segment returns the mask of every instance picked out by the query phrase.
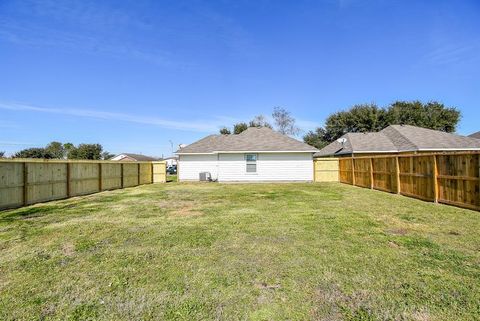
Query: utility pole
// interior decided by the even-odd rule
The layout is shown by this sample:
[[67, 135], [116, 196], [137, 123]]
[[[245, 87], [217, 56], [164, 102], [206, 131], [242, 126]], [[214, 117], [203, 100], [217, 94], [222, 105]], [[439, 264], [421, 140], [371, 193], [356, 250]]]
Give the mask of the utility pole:
[[169, 141], [171, 145], [171, 155], [173, 155], [173, 151], [174, 147], [173, 148], [174, 145], [172, 141], [173, 140], [169, 140]]

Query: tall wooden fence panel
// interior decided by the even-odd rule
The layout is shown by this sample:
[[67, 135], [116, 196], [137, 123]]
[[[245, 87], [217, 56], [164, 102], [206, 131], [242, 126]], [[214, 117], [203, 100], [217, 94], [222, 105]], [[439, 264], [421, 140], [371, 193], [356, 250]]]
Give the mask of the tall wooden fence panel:
[[153, 183], [165, 183], [166, 181], [166, 163], [164, 162], [153, 162], [152, 171], [153, 169], [152, 175], [153, 179]]
[[315, 158], [314, 161], [314, 182], [339, 182], [339, 162], [338, 158]]
[[410, 157], [399, 157], [400, 179], [400, 193], [403, 195], [417, 198], [429, 201], [435, 201], [434, 188], [434, 161], [432, 156], [414, 156]]
[[370, 160], [368, 159], [356, 159], [353, 163], [354, 170], [353, 173], [355, 184], [356, 185], [358, 186], [370, 188], [371, 186], [370, 164]]
[[339, 158], [340, 182], [357, 186], [395, 193], [428, 201], [443, 203], [476, 210], [480, 210], [480, 152], [466, 152], [462, 153], [424, 154], [389, 156], [380, 156], [345, 158]]
[[370, 158], [372, 164], [373, 170], [373, 188], [379, 190], [393, 193], [397, 192], [396, 162], [396, 159], [391, 157], [386, 157], [382, 158]]
[[480, 175], [479, 171], [480, 163], [480, 154], [470, 154], [459, 157], [452, 155], [437, 155], [437, 162], [438, 201], [444, 203], [480, 210], [480, 199], [479, 195], [480, 183]]
[[353, 159], [349, 159], [341, 158], [343, 159], [339, 159], [339, 178], [341, 183], [343, 183], [355, 185], [353, 181], [353, 163]]
[[[18, 159], [1, 159], [0, 164], [0, 209], [13, 208], [48, 201], [62, 199], [75, 196], [90, 194], [102, 191], [153, 183], [154, 179], [153, 171], [154, 163], [150, 162], [126, 162], [104, 161], [78, 161], [56, 160]], [[160, 176], [161, 176], [163, 165], [163, 177], [165, 177], [165, 162], [154, 162]], [[161, 181], [160, 177], [156, 182], [165, 182], [165, 178]]]

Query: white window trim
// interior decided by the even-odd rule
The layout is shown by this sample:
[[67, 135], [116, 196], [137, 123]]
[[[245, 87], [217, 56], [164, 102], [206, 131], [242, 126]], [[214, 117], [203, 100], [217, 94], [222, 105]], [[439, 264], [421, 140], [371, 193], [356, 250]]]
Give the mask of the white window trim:
[[[245, 173], [248, 175], [258, 175], [258, 154], [256, 153], [246, 153], [244, 154], [245, 164]], [[255, 166], [255, 172], [249, 172], [248, 173], [247, 168], [249, 164], [254, 164]], [[255, 155], [255, 161], [248, 161], [247, 158], [248, 155]]]

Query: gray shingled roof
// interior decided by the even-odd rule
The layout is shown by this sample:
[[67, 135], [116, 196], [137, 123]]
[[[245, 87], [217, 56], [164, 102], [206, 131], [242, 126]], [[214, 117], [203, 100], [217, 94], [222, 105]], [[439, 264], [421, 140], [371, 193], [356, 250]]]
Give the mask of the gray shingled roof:
[[317, 157], [357, 153], [407, 152], [420, 151], [463, 150], [477, 149], [480, 150], [480, 140], [472, 138], [414, 126], [404, 125], [391, 125], [379, 132], [373, 133], [349, 133], [343, 136], [348, 141], [343, 145], [335, 141], [327, 146], [313, 156]]
[[472, 138], [480, 139], [480, 131], [475, 133], [470, 135], [468, 136]]
[[140, 154], [128, 153], [122, 153], [118, 155], [125, 155], [134, 159], [137, 161], [154, 161], [159, 160], [156, 158]]
[[211, 135], [178, 150], [176, 154], [193, 153], [205, 153], [228, 152], [234, 152], [236, 151], [247, 152], [272, 151], [315, 152], [319, 150], [309, 145], [265, 127], [258, 128], [251, 127], [239, 134], [229, 135]]

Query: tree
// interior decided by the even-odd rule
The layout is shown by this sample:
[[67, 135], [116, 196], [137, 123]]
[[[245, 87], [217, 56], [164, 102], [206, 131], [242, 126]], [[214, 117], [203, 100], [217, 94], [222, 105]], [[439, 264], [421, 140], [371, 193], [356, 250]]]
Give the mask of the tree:
[[4, 158], [5, 154], [5, 151], [0, 151], [0, 158]]
[[248, 128], [248, 125], [246, 123], [242, 122], [235, 124], [234, 127], [234, 134], [239, 134], [244, 131]]
[[220, 129], [219, 132], [220, 134], [225, 135], [230, 135], [231, 133], [231, 131], [226, 127], [224, 127]]
[[287, 110], [281, 107], [275, 107], [272, 116], [275, 122], [276, 128], [279, 133], [286, 135], [291, 135], [295, 136], [300, 133], [300, 129], [295, 125], [295, 120]]
[[319, 149], [321, 149], [330, 143], [330, 141], [326, 139], [326, 131], [324, 128], [320, 127], [315, 129], [315, 131], [309, 131], [303, 138], [304, 142]]
[[460, 121], [461, 115], [460, 111], [452, 107], [445, 107], [444, 104], [434, 101], [424, 104], [419, 101], [408, 102], [402, 101], [397, 101], [390, 106], [387, 111], [386, 117], [389, 124], [393, 124], [410, 125], [433, 129], [451, 133], [451, 132], [455, 132], [457, 124]]
[[272, 125], [266, 120], [265, 116], [261, 115], [256, 115], [249, 123], [249, 127], [258, 127], [256, 128], [264, 127], [271, 128], [272, 130]]
[[50, 143], [44, 149], [54, 157], [52, 158], [61, 159], [65, 158], [65, 149], [63, 144], [59, 142], [54, 141]]
[[100, 144], [81, 144], [77, 147], [69, 150], [68, 158], [71, 159], [81, 159], [98, 160], [102, 159], [102, 155], [101, 155], [103, 148]]
[[44, 148], [27, 148], [29, 149], [25, 149], [18, 152], [13, 155], [13, 158], [37, 158], [50, 159], [54, 158], [53, 155]]
[[363, 104], [361, 105], [355, 105], [347, 111], [341, 111], [333, 114], [328, 117], [325, 123], [325, 131], [328, 136], [328, 139], [332, 141], [339, 138], [349, 132], [373, 132], [378, 131], [388, 126], [386, 120], [386, 111], [374, 104]]
[[105, 151], [101, 153], [101, 159], [106, 160], [108, 160], [114, 157], [116, 155], [111, 153], [110, 153], [106, 151]]
[[327, 119], [324, 128], [317, 128], [315, 132], [310, 132], [304, 136], [304, 141], [318, 147], [322, 146], [323, 144], [332, 142], [348, 132], [377, 132], [393, 124], [410, 125], [448, 132], [454, 132], [461, 117], [460, 113], [456, 108], [450, 107], [446, 107], [442, 104], [434, 101], [426, 103], [418, 101], [407, 102], [403, 101], [397, 101], [385, 108], [381, 108], [374, 104], [355, 105], [350, 109], [346, 111], [341, 111], [330, 115]]

